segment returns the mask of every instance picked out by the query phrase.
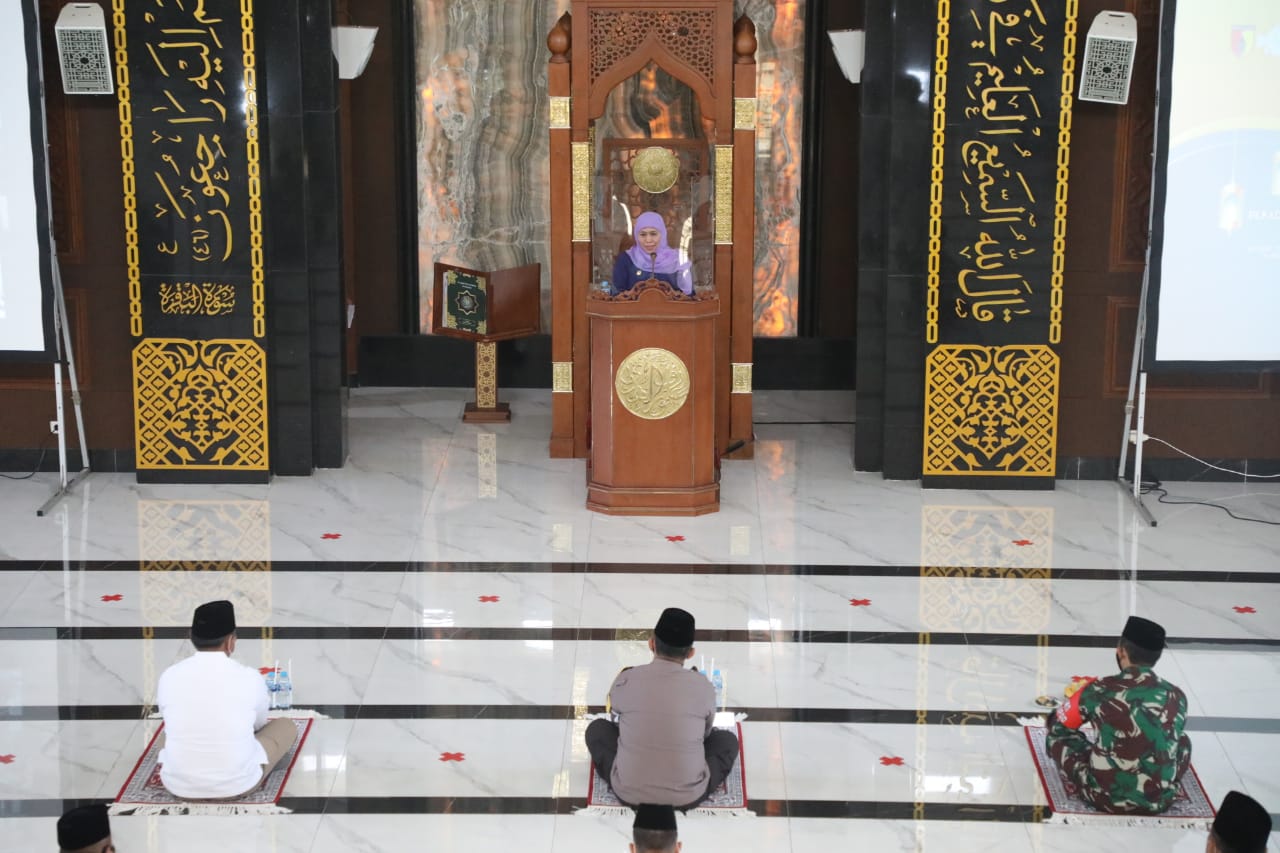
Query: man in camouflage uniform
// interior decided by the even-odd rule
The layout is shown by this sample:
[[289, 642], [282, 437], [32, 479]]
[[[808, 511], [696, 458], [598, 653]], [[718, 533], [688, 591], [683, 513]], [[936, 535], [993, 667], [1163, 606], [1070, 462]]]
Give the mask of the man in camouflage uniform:
[[[1158, 814], [1169, 808], [1175, 798], [1182, 775], [1190, 764], [1191, 746], [1189, 738], [1183, 733], [1187, 706], [1186, 697], [1179, 688], [1157, 677], [1152, 670], [1164, 647], [1165, 630], [1155, 622], [1133, 616], [1127, 622], [1116, 653], [1119, 675], [1089, 680], [1050, 718], [1046, 741], [1047, 752], [1079, 790], [1081, 797], [1103, 812], [1122, 814]], [[1079, 729], [1086, 721], [1093, 724], [1096, 736], [1092, 742]]]

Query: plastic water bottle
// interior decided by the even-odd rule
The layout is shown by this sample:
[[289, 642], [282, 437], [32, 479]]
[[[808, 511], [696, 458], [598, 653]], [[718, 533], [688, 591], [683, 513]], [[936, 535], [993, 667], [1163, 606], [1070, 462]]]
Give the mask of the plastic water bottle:
[[276, 698], [273, 707], [279, 710], [287, 710], [291, 709], [292, 703], [292, 688], [290, 676], [288, 670], [283, 670], [277, 673], [276, 682]]
[[278, 708], [279, 696], [279, 686], [278, 671], [272, 670], [266, 676], [266, 685], [269, 692], [269, 710], [275, 710]]
[[720, 669], [713, 670], [711, 679], [715, 694], [715, 701], [716, 707], [724, 708], [724, 681]]

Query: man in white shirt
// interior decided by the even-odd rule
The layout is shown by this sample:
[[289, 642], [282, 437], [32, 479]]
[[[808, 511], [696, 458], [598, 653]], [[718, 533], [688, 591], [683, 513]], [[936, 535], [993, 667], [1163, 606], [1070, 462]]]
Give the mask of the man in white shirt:
[[156, 700], [164, 722], [159, 755], [161, 781], [172, 794], [183, 799], [231, 799], [256, 788], [289, 751], [296, 737], [296, 726], [288, 717], [267, 721], [269, 698], [266, 684], [258, 671], [230, 659], [236, 644], [234, 606], [226, 599], [202, 604], [195, 611], [190, 635], [197, 653], [167, 669], [160, 677]]

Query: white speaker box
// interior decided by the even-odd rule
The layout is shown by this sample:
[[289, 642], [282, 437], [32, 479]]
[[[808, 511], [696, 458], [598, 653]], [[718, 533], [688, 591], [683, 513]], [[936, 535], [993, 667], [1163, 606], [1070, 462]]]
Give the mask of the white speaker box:
[[70, 3], [63, 8], [55, 24], [55, 33], [64, 92], [68, 94], [112, 94], [114, 90], [113, 74], [103, 10], [96, 3]]
[[1137, 28], [1135, 15], [1128, 13], [1103, 11], [1096, 16], [1088, 32], [1081, 74], [1079, 100], [1117, 104], [1127, 104], [1136, 48]]

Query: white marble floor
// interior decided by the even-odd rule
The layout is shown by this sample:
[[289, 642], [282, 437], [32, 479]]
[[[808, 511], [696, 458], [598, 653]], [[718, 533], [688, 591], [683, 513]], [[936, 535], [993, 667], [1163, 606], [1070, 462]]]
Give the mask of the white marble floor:
[[[756, 819], [683, 819], [685, 850], [793, 851], [1196, 851], [1204, 849], [1203, 832], [1040, 824], [1043, 797], [1017, 718], [1076, 674], [1108, 671], [1115, 632], [1131, 611], [1162, 621], [1173, 639], [1158, 671], [1188, 692], [1195, 769], [1214, 800], [1237, 787], [1280, 812], [1280, 531], [1200, 507], [1153, 506], [1161, 527], [1144, 528], [1113, 483], [1060, 483], [1054, 493], [938, 492], [851, 471], [852, 402], [847, 395], [759, 394], [756, 460], [724, 463], [722, 512], [697, 519], [615, 519], [586, 512], [583, 463], [548, 459], [549, 393], [512, 391], [513, 424], [480, 428], [459, 423], [463, 392], [377, 389], [352, 394], [350, 465], [260, 487], [138, 486], [130, 475], [93, 475], [44, 519], [33, 515], [51, 488], [48, 476], [0, 484], [0, 850], [50, 850], [54, 817], [73, 802], [113, 799], [156, 726], [145, 717], [162, 668], [191, 652], [182, 635], [195, 603], [224, 596], [235, 601], [242, 629], [237, 658], [256, 666], [291, 659], [298, 705], [322, 710], [284, 792], [293, 815], [266, 817], [118, 817], [113, 824], [121, 853], [164, 851], [569, 851], [626, 850], [627, 822], [571, 814], [585, 797], [587, 762], [581, 732], [619, 667], [644, 660], [643, 634], [664, 605], [690, 608], [705, 633], [698, 650], [725, 672], [727, 704], [745, 711], [745, 768]], [[1280, 521], [1280, 486], [1174, 485], [1173, 494], [1227, 502], [1241, 512]], [[465, 762], [439, 762], [444, 751], [465, 753]]]

